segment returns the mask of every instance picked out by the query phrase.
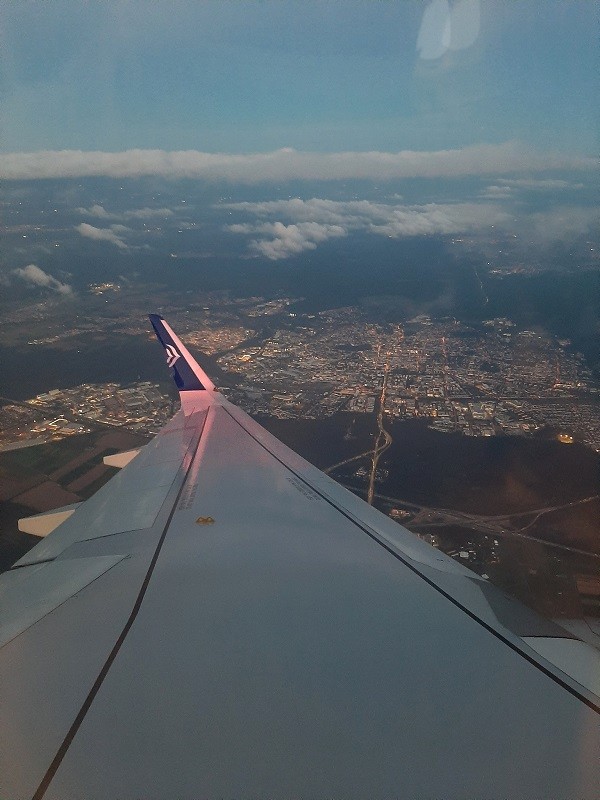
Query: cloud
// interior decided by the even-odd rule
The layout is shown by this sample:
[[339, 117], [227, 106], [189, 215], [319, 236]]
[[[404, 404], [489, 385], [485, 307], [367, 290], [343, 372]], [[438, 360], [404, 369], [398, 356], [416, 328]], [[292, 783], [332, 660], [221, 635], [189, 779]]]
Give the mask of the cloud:
[[122, 217], [129, 219], [139, 219], [143, 220], [147, 219], [151, 219], [155, 217], [161, 217], [161, 218], [174, 216], [174, 212], [168, 208], [160, 208], [158, 209], [145, 207], [140, 209], [127, 211], [123, 212]]
[[121, 249], [127, 249], [128, 246], [118, 234], [129, 232], [129, 229], [121, 225], [113, 225], [109, 228], [98, 228], [86, 223], [82, 223], [75, 227], [77, 231], [83, 236], [94, 240], [110, 242]]
[[233, 224], [226, 228], [231, 233], [260, 236], [249, 243], [250, 252], [275, 260], [282, 259], [309, 249], [315, 249], [317, 244], [331, 238], [343, 237], [352, 232], [368, 233], [394, 238], [422, 235], [448, 235], [478, 230], [507, 222], [511, 218], [504, 210], [492, 204], [473, 203], [411, 205], [385, 204], [366, 201], [335, 201], [317, 198], [306, 200], [296, 199], [288, 200], [226, 204], [225, 208], [242, 212], [261, 219], [277, 217], [283, 218], [287, 224], [279, 219], [275, 221]]
[[80, 207], [76, 209], [77, 212], [84, 215], [104, 219], [109, 219], [112, 215], [107, 212], [102, 205], [95, 204], [88, 209]]
[[[435, 232], [454, 232], [453, 228], [458, 224], [464, 230], [464, 226], [479, 227], [483, 219], [491, 224], [496, 220], [506, 217], [505, 213], [495, 205], [489, 204], [457, 203], [413, 205], [378, 203], [366, 200], [354, 201], [336, 201], [319, 198], [304, 200], [296, 199], [259, 202], [246, 202], [226, 204], [219, 207], [244, 212], [260, 217], [282, 216], [293, 222], [318, 222], [323, 224], [340, 225], [358, 230], [392, 224], [397, 224], [399, 233], [411, 235], [415, 220], [426, 219], [437, 219], [437, 224], [449, 230]], [[416, 228], [423, 226], [419, 221]]]
[[395, 207], [387, 222], [373, 224], [370, 229], [372, 232], [394, 238], [419, 235], [448, 235], [476, 231], [506, 222], [511, 217], [497, 206], [491, 205], [468, 203], [446, 204], [432, 204], [420, 206]]
[[121, 218], [128, 219], [138, 219], [142, 220], [151, 219], [157, 217], [161, 218], [174, 216], [174, 212], [168, 208], [152, 208], [146, 207], [139, 209], [128, 210], [119, 212], [109, 212], [102, 206], [96, 204], [87, 209], [81, 207], [76, 209], [78, 213], [88, 216], [95, 217], [101, 219], [117, 219]]
[[557, 179], [499, 179], [498, 183], [508, 187], [515, 187], [538, 190], [549, 190], [553, 191], [559, 189], [580, 189], [584, 188], [584, 183], [576, 183], [569, 181]]
[[537, 191], [547, 191], [554, 192], [567, 189], [572, 190], [584, 189], [584, 184], [562, 179], [504, 178], [498, 178], [495, 184], [488, 186], [481, 192], [479, 196], [486, 199], [507, 199], [514, 196], [513, 191], [523, 189]]
[[511, 187], [508, 183], [505, 185], [489, 185], [478, 195], [483, 198], [496, 200], [499, 199], [507, 199], [513, 196]]
[[325, 225], [313, 222], [285, 225], [281, 222], [263, 224], [255, 228], [255, 232], [269, 234], [273, 237], [269, 239], [251, 240], [249, 249], [257, 255], [262, 255], [272, 260], [277, 260], [301, 253], [306, 250], [315, 250], [318, 244], [331, 238], [339, 238], [347, 235], [347, 230], [337, 225]]
[[578, 239], [582, 236], [588, 234], [595, 229], [598, 230], [598, 217], [597, 208], [571, 207], [564, 207], [530, 215], [527, 226], [527, 235], [532, 239], [545, 243], [560, 240], [568, 241]]
[[29, 283], [38, 286], [50, 289], [60, 294], [67, 296], [73, 294], [73, 290], [70, 285], [62, 283], [52, 276], [45, 272], [35, 264], [30, 264], [24, 267], [12, 270], [12, 274]]
[[[328, 153], [302, 152], [287, 148], [265, 153], [242, 154], [208, 153], [197, 151], [130, 150], [116, 153], [67, 150], [0, 154], [0, 179], [15, 180], [50, 178], [78, 178], [88, 176], [131, 178], [154, 175], [170, 178], [197, 178], [213, 181], [252, 183], [289, 180], [386, 179], [423, 177], [431, 178], [513, 173], [517, 171], [538, 172], [554, 169], [595, 169], [595, 159], [561, 154], [538, 153], [517, 142], [508, 142], [501, 144], [480, 144], [453, 150], [384, 152], [378, 151]], [[93, 206], [97, 215], [102, 215], [101, 206]]]

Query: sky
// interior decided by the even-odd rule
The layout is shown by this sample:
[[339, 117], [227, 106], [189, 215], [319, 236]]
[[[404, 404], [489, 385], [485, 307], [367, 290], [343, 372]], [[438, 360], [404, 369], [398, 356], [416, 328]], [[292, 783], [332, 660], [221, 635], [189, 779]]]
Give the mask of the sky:
[[[383, 153], [459, 151], [498, 146], [535, 158], [594, 158], [597, 153], [598, 5], [590, 0], [367, 0], [306, 0], [220, 1], [206, 0], [113, 0], [109, 2], [3, 0], [0, 4], [2, 110], [0, 116], [0, 177], [31, 177], [48, 174], [38, 156], [16, 172], [10, 154], [67, 151], [118, 153], [135, 150], [161, 153], [162, 165], [150, 167], [165, 172], [165, 154], [183, 151], [205, 154], [234, 154], [303, 153]], [[63, 156], [64, 174], [85, 172], [85, 156]], [[104, 169], [114, 171], [114, 160], [106, 158]]]
[[[169, 259], [182, 254], [286, 262], [361, 238], [373, 243], [412, 237], [477, 237], [483, 263], [491, 269], [503, 257], [497, 235], [511, 241], [513, 257], [539, 261], [560, 243], [572, 267], [597, 262], [598, 44], [600, 6], [590, 0], [214, 0], [0, 1], [1, 70], [0, 171], [4, 217], [13, 237], [0, 255], [0, 285], [31, 285], [67, 297], [73, 284], [68, 263], [104, 248], [107, 259], [135, 263], [152, 253]], [[71, 183], [49, 191], [54, 178]]]

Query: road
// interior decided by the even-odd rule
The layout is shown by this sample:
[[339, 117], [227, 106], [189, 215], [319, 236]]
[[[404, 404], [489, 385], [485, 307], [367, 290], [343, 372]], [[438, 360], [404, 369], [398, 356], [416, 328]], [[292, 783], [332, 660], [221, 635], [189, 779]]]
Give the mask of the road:
[[[523, 532], [529, 525], [516, 529], [510, 526], [510, 517], [535, 515], [536, 519], [543, 514], [577, 506], [599, 499], [600, 495], [596, 495], [588, 497], [562, 505], [533, 510], [513, 515], [506, 515], [499, 517], [482, 516], [449, 509], [423, 506], [406, 501], [400, 498], [375, 493], [373, 497], [409, 509], [416, 514], [409, 523], [411, 529], [445, 527], [450, 525], [459, 526], [497, 537], [513, 537], [537, 542], [549, 547], [594, 558], [600, 560], [600, 554], [537, 537]], [[349, 490], [354, 488], [348, 485]]]
[[388, 431], [383, 427], [383, 417], [385, 406], [389, 368], [389, 358], [385, 365], [377, 417], [378, 432], [373, 449], [367, 494], [367, 502], [372, 506], [374, 494], [377, 467], [381, 455], [388, 449], [392, 442], [392, 438]]

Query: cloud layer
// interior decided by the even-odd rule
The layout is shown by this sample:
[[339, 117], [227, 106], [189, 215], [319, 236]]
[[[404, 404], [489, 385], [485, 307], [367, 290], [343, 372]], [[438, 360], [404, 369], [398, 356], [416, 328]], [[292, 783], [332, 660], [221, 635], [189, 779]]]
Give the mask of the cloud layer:
[[87, 223], [82, 223], [75, 227], [77, 231], [84, 237], [100, 241], [106, 241], [111, 243], [121, 249], [127, 249], [128, 247], [119, 234], [127, 233], [131, 230], [126, 227], [121, 225], [111, 225], [110, 228], [98, 228]]
[[138, 209], [128, 210], [117, 212], [109, 212], [101, 205], [95, 204], [88, 208], [76, 208], [77, 212], [83, 215], [100, 219], [130, 219], [149, 220], [149, 219], [170, 217], [174, 216], [174, 212], [168, 208], [152, 208], [146, 207]]
[[44, 271], [33, 263], [21, 268], [12, 269], [12, 274], [30, 284], [49, 289], [65, 296], [73, 294], [73, 290], [70, 285], [62, 283], [58, 280]]
[[304, 251], [316, 249], [317, 244], [331, 238], [339, 238], [347, 235], [348, 231], [344, 226], [322, 224], [315, 222], [302, 222], [298, 224], [287, 225], [278, 221], [273, 223], [264, 223], [256, 226], [250, 225], [233, 225], [228, 228], [232, 233], [251, 233], [264, 234], [270, 237], [265, 239], [253, 239], [250, 243], [249, 247], [251, 254], [264, 256], [272, 260], [277, 260], [298, 254]]
[[513, 173], [517, 171], [539, 172], [551, 169], [595, 169], [595, 160], [589, 158], [536, 152], [517, 142], [508, 142], [501, 144], [481, 144], [453, 150], [384, 152], [378, 151], [328, 153], [302, 152], [289, 148], [263, 153], [244, 154], [208, 153], [193, 150], [172, 152], [160, 150], [130, 150], [116, 153], [69, 150], [0, 154], [0, 179], [15, 180], [50, 178], [76, 178], [88, 176], [131, 178], [154, 175], [170, 178], [198, 178], [214, 181], [253, 183], [299, 179], [317, 180], [354, 179], [430, 178]]
[[328, 239], [342, 237], [354, 232], [370, 233], [393, 238], [422, 235], [448, 235], [479, 230], [506, 222], [511, 218], [503, 209], [493, 204], [472, 203], [410, 205], [384, 204], [367, 201], [335, 201], [317, 198], [306, 200], [298, 199], [227, 204], [228, 209], [249, 214], [260, 221], [231, 225], [226, 228], [232, 233], [259, 236], [250, 240], [249, 252], [275, 260], [286, 258], [306, 250], [314, 250], [319, 243]]

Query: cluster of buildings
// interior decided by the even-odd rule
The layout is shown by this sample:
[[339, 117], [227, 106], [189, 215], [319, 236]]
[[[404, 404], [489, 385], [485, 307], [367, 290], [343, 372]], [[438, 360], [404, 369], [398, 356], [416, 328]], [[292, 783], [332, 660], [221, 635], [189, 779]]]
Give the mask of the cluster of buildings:
[[4, 405], [0, 410], [0, 451], [29, 446], [60, 439], [70, 435], [85, 433], [103, 427], [118, 427], [148, 435], [156, 434], [173, 414], [173, 404], [170, 398], [164, 396], [158, 384], [142, 382], [123, 387], [117, 383], [87, 384], [67, 389], [54, 389], [38, 395], [25, 403]]
[[403, 324], [376, 325], [368, 321], [355, 307], [322, 312], [293, 326], [281, 327], [265, 339], [236, 347], [218, 359], [223, 371], [240, 375], [240, 383], [232, 392], [233, 398], [252, 413], [289, 417], [322, 418], [342, 409], [359, 414], [375, 411], [385, 373], [387, 384], [384, 413], [394, 419], [424, 418], [435, 429], [472, 436], [527, 435], [544, 426], [552, 426], [567, 441], [574, 436], [600, 452], [600, 394], [581, 355], [571, 350], [569, 342], [538, 331], [518, 330], [509, 319], [496, 319], [471, 327], [450, 318], [435, 320], [423, 315]]
[[67, 419], [60, 413], [52, 414], [49, 408], [47, 413], [41, 413], [26, 404], [18, 404], [10, 403], [0, 407], [0, 452], [14, 450], [33, 445], [53, 441], [67, 436], [89, 432], [89, 428], [84, 424]]
[[77, 387], [66, 389], [55, 389], [35, 397], [28, 403], [34, 407], [38, 406], [46, 410], [54, 407], [74, 417], [102, 425], [124, 427], [131, 430], [152, 434], [157, 432], [168, 420], [172, 414], [172, 402], [161, 393], [159, 385], [148, 382], [139, 382], [125, 387], [113, 382], [101, 384], [83, 384]]
[[[223, 390], [250, 413], [287, 418], [323, 418], [338, 412], [376, 413], [383, 396], [385, 420], [424, 419], [433, 429], [473, 436], [529, 435], [544, 426], [552, 427], [563, 442], [578, 440], [600, 452], [600, 392], [584, 362], [568, 343], [537, 330], [519, 330], [511, 320], [503, 318], [468, 325], [450, 317], [435, 320], [423, 314], [403, 323], [372, 323], [372, 316], [353, 306], [312, 313], [296, 313], [293, 298], [232, 298], [223, 293], [213, 293], [193, 310], [164, 309], [189, 347], [215, 357], [223, 375]], [[155, 384], [139, 383], [124, 387], [110, 382], [48, 392], [31, 401], [31, 407], [46, 411], [35, 436], [65, 434], [88, 422], [120, 426], [153, 434], [172, 413], [172, 403]], [[105, 331], [118, 327], [118, 332], [149, 335], [141, 317], [125, 331], [123, 321], [81, 320], [81, 326]], [[96, 293], [112, 292], [120, 287], [100, 283], [89, 288]], [[72, 330], [54, 331], [53, 339], [72, 335]]]
[[216, 327], [207, 325], [189, 332], [185, 336], [186, 346], [194, 348], [210, 355], [226, 351], [230, 351], [241, 343], [247, 340], [255, 334], [254, 330], [240, 326], [226, 324]]

